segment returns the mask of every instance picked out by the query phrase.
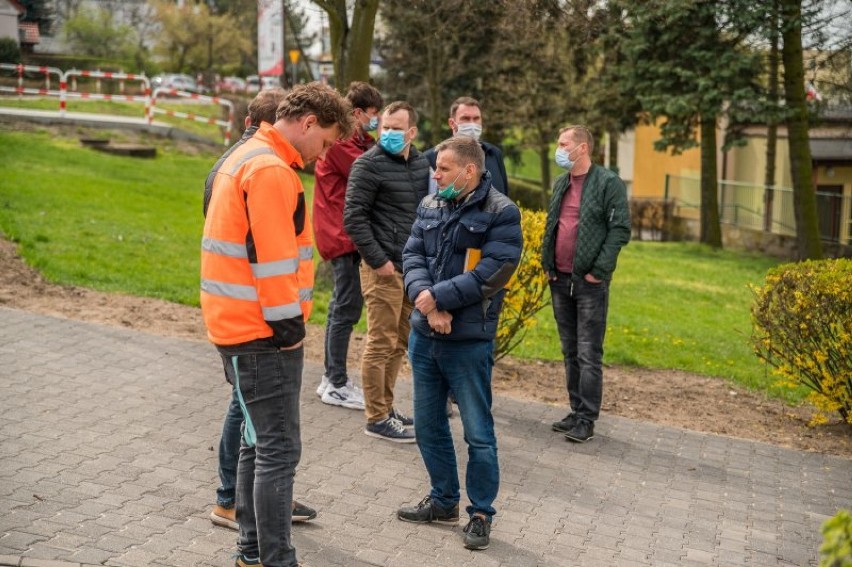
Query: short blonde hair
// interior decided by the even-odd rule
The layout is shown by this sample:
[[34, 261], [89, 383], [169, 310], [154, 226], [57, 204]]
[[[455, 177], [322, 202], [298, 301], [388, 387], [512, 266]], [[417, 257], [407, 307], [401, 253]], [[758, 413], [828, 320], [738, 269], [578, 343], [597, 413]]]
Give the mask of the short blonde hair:
[[570, 125], [563, 128], [559, 131], [559, 136], [568, 131], [571, 131], [572, 139], [577, 143], [587, 143], [589, 150], [588, 154], [592, 155], [594, 151], [594, 138], [590, 130], [586, 126], [580, 125]]
[[477, 140], [471, 137], [465, 136], [456, 136], [439, 143], [436, 147], [436, 154], [448, 150], [454, 153], [456, 164], [463, 166], [469, 163], [473, 163], [480, 175], [484, 171], [485, 163], [485, 155], [481, 146]]

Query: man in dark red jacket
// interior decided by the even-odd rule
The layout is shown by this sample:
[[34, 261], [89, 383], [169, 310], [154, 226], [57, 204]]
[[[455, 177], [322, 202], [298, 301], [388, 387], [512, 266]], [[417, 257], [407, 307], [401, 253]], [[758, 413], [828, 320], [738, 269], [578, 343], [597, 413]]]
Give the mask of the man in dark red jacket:
[[352, 165], [356, 159], [377, 143], [369, 133], [378, 129], [378, 111], [383, 107], [383, 99], [378, 90], [366, 83], [357, 81], [350, 84], [347, 98], [351, 104], [356, 125], [355, 132], [351, 138], [337, 142], [328, 150], [325, 159], [317, 162], [315, 168], [316, 181], [314, 194], [313, 217], [316, 246], [323, 259], [331, 262], [333, 277], [333, 292], [328, 308], [325, 343], [324, 374], [316, 393], [324, 403], [359, 410], [364, 410], [363, 391], [350, 380], [347, 373], [347, 359], [350, 337], [354, 326], [360, 318], [363, 304], [359, 272], [361, 259], [356, 247], [344, 229], [343, 216], [346, 188]]

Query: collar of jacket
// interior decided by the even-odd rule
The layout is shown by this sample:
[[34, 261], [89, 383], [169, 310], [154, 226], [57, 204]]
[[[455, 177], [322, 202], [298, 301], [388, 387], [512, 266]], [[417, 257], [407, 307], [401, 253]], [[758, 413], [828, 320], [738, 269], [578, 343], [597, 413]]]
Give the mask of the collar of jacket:
[[396, 161], [407, 163], [411, 161], [415, 158], [421, 154], [417, 149], [412, 143], [409, 147], [409, 154], [407, 159], [400, 154], [394, 154], [389, 152], [379, 144], [376, 145], [382, 153]]
[[482, 141], [480, 139], [480, 145], [482, 148], [486, 155], [499, 151], [499, 148], [495, 145], [488, 142]]
[[[562, 174], [553, 182], [554, 194], [561, 192], [563, 192], [570, 187], [571, 173], [566, 171], [566, 172]], [[596, 170], [601, 167], [593, 163], [592, 162], [590, 169], [584, 174], [586, 178], [583, 187], [590, 186], [590, 180], [597, 175]]]
[[486, 169], [482, 175], [479, 183], [476, 188], [461, 200], [455, 202], [455, 207], [461, 207], [478, 202], [485, 198], [492, 184], [491, 181], [491, 174]]
[[276, 154], [280, 158], [291, 167], [295, 169], [301, 169], [305, 166], [301, 155], [283, 135], [271, 125], [263, 121], [253, 137], [268, 143]]
[[358, 147], [365, 151], [371, 148], [376, 144], [376, 140], [372, 137], [373, 136], [359, 127], [355, 129], [355, 132], [352, 137], [352, 142]]

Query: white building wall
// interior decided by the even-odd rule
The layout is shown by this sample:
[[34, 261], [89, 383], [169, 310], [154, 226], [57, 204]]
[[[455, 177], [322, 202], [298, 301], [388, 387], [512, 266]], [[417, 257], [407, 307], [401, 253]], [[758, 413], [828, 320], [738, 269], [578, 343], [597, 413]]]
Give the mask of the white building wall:
[[635, 130], [631, 129], [619, 136], [617, 163], [619, 175], [624, 182], [628, 190], [628, 196], [630, 196], [634, 177], [635, 136]]
[[0, 0], [0, 38], [10, 37], [14, 39], [18, 45], [20, 45], [20, 41], [18, 29], [18, 11], [6, 0]]

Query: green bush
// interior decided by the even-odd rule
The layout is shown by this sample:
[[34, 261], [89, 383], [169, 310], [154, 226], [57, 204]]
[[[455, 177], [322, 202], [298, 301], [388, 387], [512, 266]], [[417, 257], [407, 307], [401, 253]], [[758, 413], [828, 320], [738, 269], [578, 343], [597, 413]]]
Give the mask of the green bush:
[[808, 397], [819, 412], [812, 423], [826, 423], [828, 413], [838, 412], [846, 423], [852, 425], [852, 259], [837, 259], [780, 265], [768, 272], [764, 286], [755, 288], [755, 300], [751, 310], [753, 326], [752, 345], [758, 357], [773, 367], [776, 374], [788, 383], [800, 383], [812, 390]]
[[5, 63], [12, 63], [16, 64], [21, 62], [21, 55], [19, 47], [16, 41], [12, 38], [5, 37], [0, 39], [0, 62]]
[[543, 239], [546, 217], [545, 212], [522, 209], [522, 228], [524, 239], [524, 248], [518, 267], [508, 285], [508, 291], [505, 297], [497, 332], [494, 357], [498, 360], [513, 350], [523, 339], [528, 329], [536, 323], [535, 314], [550, 303], [547, 295], [548, 283], [547, 276], [541, 264], [541, 246]]
[[823, 542], [820, 548], [820, 567], [852, 567], [852, 515], [849, 510], [841, 509], [835, 516], [825, 521], [822, 525]]
[[510, 196], [515, 203], [520, 207], [535, 210], [542, 210], [545, 208], [542, 198], [542, 189], [540, 183], [538, 183], [514, 177], [509, 177]]

